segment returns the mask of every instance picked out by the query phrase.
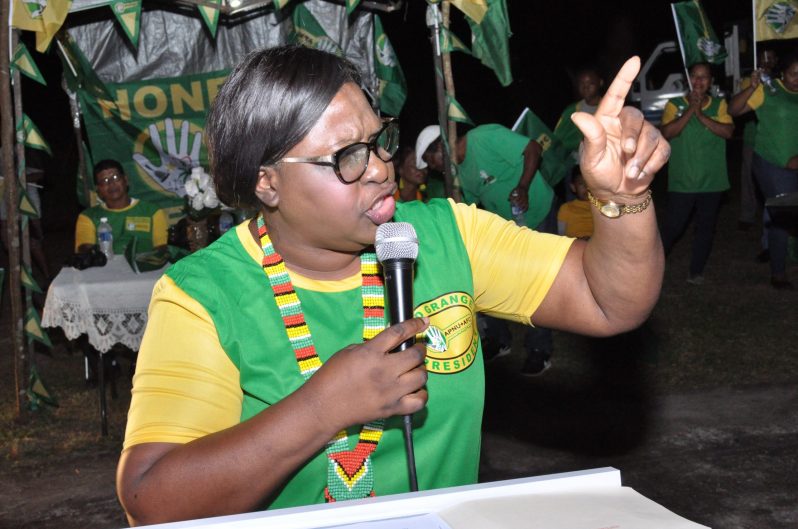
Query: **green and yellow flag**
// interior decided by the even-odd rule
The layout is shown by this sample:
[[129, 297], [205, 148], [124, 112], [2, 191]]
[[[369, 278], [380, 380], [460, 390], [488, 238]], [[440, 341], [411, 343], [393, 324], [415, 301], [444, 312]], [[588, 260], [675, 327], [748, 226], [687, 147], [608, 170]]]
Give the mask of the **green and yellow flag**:
[[139, 37], [140, 29], [141, 0], [114, 0], [110, 6], [122, 28], [134, 47], [137, 47]]
[[23, 263], [21, 266], [21, 270], [20, 277], [22, 285], [29, 290], [38, 293], [42, 293], [43, 291], [35, 280], [32, 274], [32, 270], [27, 266]]
[[24, 328], [23, 329], [28, 338], [39, 342], [51, 348], [52, 344], [48, 336], [41, 326], [41, 322], [38, 314], [35, 308], [31, 306], [26, 312]]
[[398, 117], [407, 98], [407, 86], [405, 77], [393, 48], [387, 36], [384, 32], [380, 17], [374, 14], [374, 58], [375, 72], [379, 82], [379, 104], [381, 112]]
[[36, 32], [36, 49], [40, 52], [46, 52], [54, 36], [63, 24], [71, 5], [71, 0], [13, 0], [12, 6], [13, 10], [12, 25], [18, 29]]
[[287, 5], [290, 1], [291, 0], [273, 0], [273, 3], [275, 7], [275, 10], [280, 10]]
[[449, 94], [447, 94], [448, 105], [447, 110], [448, 119], [452, 121], [462, 123], [474, 125], [474, 123], [463, 108], [456, 99]]
[[501, 85], [508, 86], [512, 81], [509, 54], [509, 44], [508, 40], [511, 35], [506, 0], [486, 0], [488, 8], [480, 23], [476, 23], [470, 16], [466, 19], [472, 30], [472, 54], [485, 65], [494, 70]]
[[707, 62], [713, 64], [719, 64], [724, 62], [727, 55], [725, 48], [714, 31], [699, 1], [694, 0], [671, 4], [678, 37], [684, 58], [685, 66], [689, 67], [700, 62]]
[[29, 382], [27, 390], [27, 394], [30, 401], [30, 408], [34, 410], [39, 408], [42, 403], [57, 407], [59, 406], [57, 400], [44, 384], [39, 375], [35, 366], [31, 366]]
[[49, 146], [38, 129], [29, 117], [23, 113], [22, 120], [16, 124], [18, 139], [21, 133], [22, 135], [22, 140], [25, 145], [52, 154]]
[[70, 91], [76, 92], [80, 89], [85, 90], [94, 96], [108, 102], [109, 107], [113, 107], [113, 99], [106, 86], [100, 79], [85, 56], [79, 48], [73, 38], [67, 31], [58, 36], [61, 53], [57, 55], [61, 59], [64, 78]]
[[46, 81], [38, 68], [24, 43], [21, 40], [17, 45], [12, 58], [11, 65], [12, 73], [16, 68], [23, 74], [37, 82], [46, 86]]
[[785, 39], [798, 38], [798, 0], [755, 0], [755, 11], [756, 15], [755, 24], [756, 40], [759, 41], [775, 39]]
[[440, 31], [440, 41], [441, 51], [444, 53], [459, 51], [472, 56], [471, 50], [451, 31], [441, 26]]
[[206, 0], [206, 3], [210, 3], [215, 5], [197, 5], [199, 11], [212, 36], [215, 38], [218, 25], [221, 4], [221, 0]]
[[536, 141], [542, 148], [540, 171], [546, 181], [553, 187], [559, 183], [574, 166], [574, 159], [560, 141], [537, 115], [526, 107], [513, 126], [512, 130], [529, 138]]
[[343, 52], [338, 43], [328, 36], [323, 27], [311, 12], [304, 5], [300, 4], [295, 6], [292, 15], [294, 30], [288, 39], [295, 43], [309, 48], [313, 48], [343, 56]]
[[478, 24], [481, 23], [485, 15], [488, 10], [488, 6], [486, 0], [451, 0], [451, 3], [466, 14], [466, 16]]

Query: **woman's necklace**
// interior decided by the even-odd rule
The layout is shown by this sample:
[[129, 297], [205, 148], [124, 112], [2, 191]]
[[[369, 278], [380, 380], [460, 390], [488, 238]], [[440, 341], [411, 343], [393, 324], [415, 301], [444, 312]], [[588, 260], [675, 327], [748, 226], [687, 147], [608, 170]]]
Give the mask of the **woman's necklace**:
[[[341, 431], [325, 446], [328, 459], [327, 485], [325, 489], [325, 500], [330, 502], [374, 496], [374, 474], [370, 455], [376, 448], [383, 433], [384, 419], [378, 419], [362, 426], [357, 444], [353, 450], [349, 449], [346, 429]], [[262, 265], [270, 284], [301, 374], [306, 381], [321, 367], [322, 362], [317, 353], [298, 297], [294, 289], [283, 259], [274, 249], [262, 213], [257, 218], [258, 233], [264, 254]], [[364, 310], [363, 341], [372, 340], [384, 327], [384, 298], [383, 285], [375, 253], [363, 252], [361, 256], [362, 296]]]

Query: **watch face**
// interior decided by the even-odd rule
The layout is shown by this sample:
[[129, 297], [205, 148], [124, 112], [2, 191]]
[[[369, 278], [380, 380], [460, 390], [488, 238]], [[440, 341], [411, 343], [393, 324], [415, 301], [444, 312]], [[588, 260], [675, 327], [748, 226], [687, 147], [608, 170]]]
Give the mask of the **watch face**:
[[610, 218], [614, 218], [619, 217], [621, 213], [620, 206], [613, 202], [609, 202], [601, 206], [600, 210], [601, 214], [605, 216]]

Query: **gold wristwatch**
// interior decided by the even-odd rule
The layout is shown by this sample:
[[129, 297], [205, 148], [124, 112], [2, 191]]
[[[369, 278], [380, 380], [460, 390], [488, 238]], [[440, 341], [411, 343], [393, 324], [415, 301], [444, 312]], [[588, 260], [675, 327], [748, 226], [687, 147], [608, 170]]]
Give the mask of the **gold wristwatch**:
[[649, 188], [645, 194], [645, 199], [640, 203], [631, 205], [621, 204], [615, 202], [611, 200], [606, 202], [598, 200], [588, 189], [587, 194], [589, 202], [596, 207], [603, 216], [610, 218], [616, 218], [626, 214], [632, 214], [639, 213], [648, 208], [652, 200], [652, 192]]

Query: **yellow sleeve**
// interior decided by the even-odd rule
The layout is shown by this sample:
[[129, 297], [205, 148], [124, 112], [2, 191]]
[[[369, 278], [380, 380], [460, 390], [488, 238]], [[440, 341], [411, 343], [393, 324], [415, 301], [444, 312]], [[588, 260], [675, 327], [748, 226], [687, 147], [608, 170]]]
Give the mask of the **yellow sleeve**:
[[149, 310], [147, 326], [139, 352], [123, 449], [142, 443], [154, 442], [185, 443], [232, 426], [239, 423], [243, 399], [238, 370], [221, 347], [211, 318], [202, 306], [178, 287], [165, 275], [155, 286]]
[[765, 95], [764, 87], [764, 83], [760, 83], [755, 89], [754, 91], [746, 102], [747, 106], [754, 110], [758, 108], [764, 103]]
[[156, 247], [166, 245], [168, 241], [168, 222], [166, 214], [161, 208], [153, 215], [152, 234], [152, 241], [153, 247]]
[[490, 212], [450, 200], [458, 227], [466, 247], [472, 269], [476, 309], [487, 314], [526, 324], [542, 302], [558, 273], [574, 239], [539, 232], [521, 227]]
[[733, 119], [728, 113], [728, 107], [727, 103], [725, 99], [721, 99], [718, 110], [717, 115], [714, 120], [720, 123], [729, 124], [733, 123]]
[[75, 242], [74, 251], [77, 252], [80, 246], [86, 244], [94, 245], [97, 242], [96, 237], [96, 227], [89, 217], [80, 213], [76, 222], [75, 233]]
[[664, 125], [669, 123], [675, 120], [678, 113], [678, 108], [670, 101], [668, 101], [664, 109], [661, 121], [661, 124]]

